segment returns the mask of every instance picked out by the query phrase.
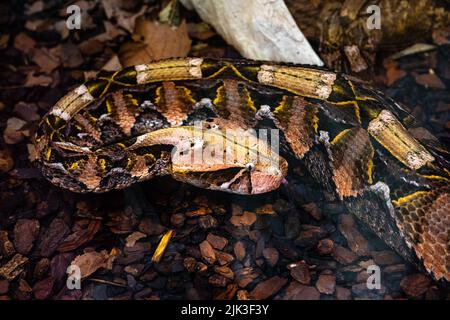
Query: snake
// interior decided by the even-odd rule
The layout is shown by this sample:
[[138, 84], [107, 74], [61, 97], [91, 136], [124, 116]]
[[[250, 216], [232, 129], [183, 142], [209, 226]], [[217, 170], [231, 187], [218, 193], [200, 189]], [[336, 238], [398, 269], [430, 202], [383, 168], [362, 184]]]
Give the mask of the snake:
[[411, 116], [407, 108], [355, 77], [312, 66], [259, 61], [190, 57], [162, 60], [133, 66], [112, 72], [101, 71], [96, 77], [71, 90], [56, 103], [42, 119], [34, 138], [38, 156], [38, 164], [44, 176], [54, 185], [78, 193], [103, 192], [126, 188], [133, 184], [159, 176], [169, 175], [177, 180], [201, 188], [251, 196], [278, 189], [286, 180], [291, 167], [297, 162], [306, 169], [309, 182], [334, 195], [367, 227], [403, 257], [440, 281], [450, 281], [450, 166], [448, 160], [449, 151]]

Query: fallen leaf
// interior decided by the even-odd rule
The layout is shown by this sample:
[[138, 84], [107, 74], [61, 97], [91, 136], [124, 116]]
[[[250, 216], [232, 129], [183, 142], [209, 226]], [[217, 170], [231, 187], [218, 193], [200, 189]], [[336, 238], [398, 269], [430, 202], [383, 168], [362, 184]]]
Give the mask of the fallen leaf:
[[65, 43], [57, 46], [51, 49], [50, 50], [51, 55], [59, 58], [63, 66], [67, 68], [76, 68], [81, 66], [85, 62], [77, 46], [69, 42], [70, 43]]
[[131, 234], [126, 238], [126, 242], [125, 246], [128, 247], [133, 247], [136, 243], [139, 240], [146, 237], [147, 235], [141, 232], [136, 231]]
[[122, 66], [119, 59], [117, 55], [113, 55], [108, 61], [102, 68], [102, 70], [109, 71], [116, 71], [122, 69]]
[[403, 70], [398, 68], [398, 63], [394, 60], [390, 59], [386, 59], [383, 63], [386, 70], [386, 83], [389, 87], [390, 86], [395, 83], [398, 79], [403, 78], [407, 73]]
[[102, 6], [108, 19], [114, 18], [119, 26], [123, 28], [129, 32], [132, 33], [135, 27], [136, 19], [143, 15], [147, 11], [148, 7], [145, 5], [142, 6], [139, 12], [135, 13], [131, 13], [127, 11], [121, 9], [122, 1], [120, 0], [101, 0]]
[[24, 84], [25, 88], [26, 87], [42, 86], [46, 87], [53, 83], [53, 78], [49, 76], [45, 75], [41, 75], [37, 76], [34, 75], [34, 72], [27, 73], [27, 77]]
[[125, 67], [138, 64], [147, 63], [151, 61], [175, 57], [185, 57], [189, 52], [191, 45], [191, 40], [189, 39], [186, 22], [184, 20], [178, 27], [174, 28], [167, 24], [161, 24], [157, 22], [143, 19], [138, 19], [133, 36], [136, 41], [124, 43], [121, 48], [119, 54], [120, 60]]
[[39, 48], [35, 50], [34, 49], [33, 55], [30, 59], [37, 64], [42, 72], [49, 74], [60, 65], [60, 62], [57, 56], [55, 56], [55, 52], [53, 49], [52, 53], [49, 49], [45, 48]]
[[15, 144], [23, 140], [26, 136], [25, 132], [21, 129], [26, 125], [26, 122], [16, 117], [12, 117], [7, 120], [6, 128], [3, 133], [3, 135], [5, 143], [10, 144]]
[[85, 278], [92, 274], [101, 268], [111, 269], [115, 256], [108, 254], [106, 250], [102, 250], [101, 252], [91, 251], [93, 252], [88, 252], [78, 256], [72, 261], [71, 265], [77, 266], [80, 270], [80, 274], [81, 278]]
[[438, 76], [437, 76], [431, 69], [429, 73], [422, 74], [418, 74], [414, 72], [412, 73], [416, 82], [421, 85], [422, 85], [427, 88], [445, 90], [446, 86]]

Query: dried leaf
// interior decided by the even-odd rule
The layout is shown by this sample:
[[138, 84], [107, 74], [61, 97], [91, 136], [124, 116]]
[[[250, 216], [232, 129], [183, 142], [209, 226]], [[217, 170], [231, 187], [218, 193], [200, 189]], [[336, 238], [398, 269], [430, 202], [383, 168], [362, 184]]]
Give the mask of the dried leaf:
[[182, 22], [179, 27], [173, 28], [166, 24], [160, 24], [156, 22], [142, 19], [138, 19], [134, 33], [134, 39], [138, 40], [131, 43], [127, 43], [122, 46], [119, 54], [120, 60], [124, 66], [146, 63], [150, 61], [174, 57], [186, 57], [191, 47], [191, 41], [188, 36], [186, 21]]
[[7, 119], [7, 124], [6, 128], [3, 133], [3, 135], [5, 143], [10, 144], [15, 144], [23, 140], [26, 136], [26, 131], [21, 129], [26, 125], [26, 122], [18, 118], [14, 117]]
[[139, 12], [135, 13], [131, 13], [121, 9], [121, 0], [102, 0], [101, 3], [105, 11], [105, 13], [108, 19], [115, 18], [118, 25], [126, 30], [131, 33], [132, 33], [135, 27], [136, 19], [143, 15], [147, 10], [148, 7], [144, 5]]
[[113, 55], [108, 61], [102, 68], [103, 70], [108, 71], [116, 71], [123, 68], [122, 67], [122, 66], [119, 59], [117, 55]]
[[151, 261], [154, 263], [158, 263], [161, 259], [169, 242], [170, 238], [174, 235], [174, 231], [171, 229], [164, 234], [159, 243], [152, 257]]
[[422, 74], [412, 73], [416, 82], [421, 85], [425, 86], [427, 88], [445, 90], [446, 86], [440, 78], [430, 69], [430, 73]]
[[78, 266], [80, 269], [81, 274], [81, 278], [85, 278], [97, 271], [98, 269], [103, 268], [111, 269], [115, 256], [108, 254], [106, 250], [102, 250], [101, 252], [91, 251], [93, 252], [88, 252], [78, 256], [72, 261], [71, 265]]
[[129, 235], [126, 239], [126, 243], [125, 246], [128, 247], [133, 247], [136, 243], [139, 240], [146, 237], [147, 235], [141, 232], [133, 232], [133, 233]]
[[27, 76], [26, 80], [24, 84], [25, 87], [44, 86], [45, 87], [50, 85], [53, 81], [52, 77], [45, 75], [34, 76], [34, 72], [31, 72], [27, 74]]
[[60, 65], [60, 61], [59, 61], [57, 56], [55, 56], [55, 52], [54, 51], [52, 52], [46, 48], [40, 48], [35, 50], [34, 50], [32, 58], [31, 58], [33, 62], [34, 62], [39, 66], [41, 71], [46, 73], [49, 74]]

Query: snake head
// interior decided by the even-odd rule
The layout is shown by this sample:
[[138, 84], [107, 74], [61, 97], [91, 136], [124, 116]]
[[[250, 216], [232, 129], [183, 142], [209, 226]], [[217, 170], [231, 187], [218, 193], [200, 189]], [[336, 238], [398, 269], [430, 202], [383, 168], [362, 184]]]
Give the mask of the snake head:
[[287, 172], [287, 162], [270, 148], [265, 142], [246, 132], [223, 132], [219, 130], [206, 130], [191, 139], [186, 139], [175, 146], [172, 153], [172, 175], [175, 179], [203, 188], [239, 194], [258, 194], [268, 192], [278, 188]]
[[171, 160], [171, 165], [168, 171], [176, 180], [202, 188], [240, 194], [258, 194], [268, 192], [278, 188], [286, 175], [288, 166], [286, 160], [273, 151], [267, 142], [258, 138], [251, 132], [241, 130], [237, 131], [233, 130], [225, 132], [217, 129], [208, 129], [202, 130], [192, 126], [181, 126], [183, 127], [167, 128], [155, 131], [139, 137], [137, 142], [130, 149], [153, 145], [172, 145]]
[[200, 130], [192, 126], [179, 127], [162, 129], [142, 136], [133, 148], [157, 144], [172, 145], [170, 174], [177, 180], [203, 188], [241, 194], [256, 194], [268, 192], [278, 188], [286, 175], [288, 166], [286, 160], [278, 155], [265, 141], [256, 137], [253, 133], [246, 131], [223, 131], [215, 129]]

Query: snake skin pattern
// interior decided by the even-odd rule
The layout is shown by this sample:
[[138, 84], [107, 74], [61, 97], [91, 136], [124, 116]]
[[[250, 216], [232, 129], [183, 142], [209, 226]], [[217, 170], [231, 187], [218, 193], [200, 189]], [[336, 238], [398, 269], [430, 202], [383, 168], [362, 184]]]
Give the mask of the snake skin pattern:
[[[176, 179], [204, 188], [244, 194], [264, 193], [278, 188], [287, 173], [287, 159], [303, 163], [315, 181], [344, 201], [348, 208], [388, 244], [408, 260], [416, 261], [437, 279], [450, 280], [450, 194], [448, 153], [435, 138], [417, 126], [407, 110], [358, 79], [321, 69], [304, 66], [245, 60], [220, 60], [195, 58], [165, 60], [131, 67], [111, 73], [100, 73], [98, 77], [72, 90], [57, 102], [43, 119], [35, 139], [40, 158], [39, 163], [45, 177], [58, 186], [77, 192], [104, 192], [125, 187], [158, 175], [171, 175]], [[199, 141], [191, 138], [195, 121], [201, 121], [206, 128], [219, 128], [216, 134], [205, 134], [200, 142], [200, 148], [214, 144], [215, 135], [226, 129], [276, 128], [280, 133], [280, 155], [267, 152], [264, 156], [276, 161], [277, 167], [267, 164], [248, 164], [253, 149], [239, 143], [243, 136], [235, 136], [230, 147], [244, 154], [244, 158], [227, 165], [204, 163], [196, 165], [173, 158], [174, 148], [189, 153], [199, 146]], [[265, 146], [258, 138], [254, 145]]]

